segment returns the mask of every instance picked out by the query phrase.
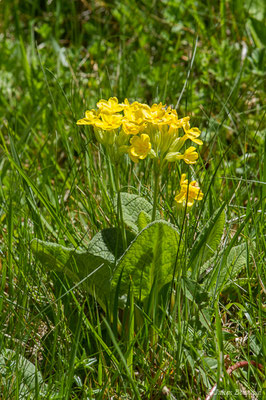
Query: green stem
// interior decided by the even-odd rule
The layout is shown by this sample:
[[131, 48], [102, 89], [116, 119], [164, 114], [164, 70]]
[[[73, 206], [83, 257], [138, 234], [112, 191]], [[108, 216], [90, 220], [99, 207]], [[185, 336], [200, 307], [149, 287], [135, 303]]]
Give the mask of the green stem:
[[118, 222], [118, 226], [121, 228], [122, 238], [123, 249], [125, 250], [127, 247], [127, 243], [125, 227], [123, 217], [122, 204], [121, 200], [121, 196], [119, 180], [119, 165], [117, 162], [115, 165], [115, 179], [117, 194], [117, 206]]
[[156, 217], [156, 211], [158, 202], [159, 188], [160, 169], [158, 164], [158, 160], [156, 159], [154, 159], [154, 189], [153, 204], [152, 217], [152, 221], [154, 221]]
[[113, 174], [112, 165], [110, 158], [107, 153], [107, 162], [108, 170], [110, 181], [110, 187], [111, 197], [113, 197], [115, 192], [116, 187], [116, 183], [114, 182], [114, 178]]

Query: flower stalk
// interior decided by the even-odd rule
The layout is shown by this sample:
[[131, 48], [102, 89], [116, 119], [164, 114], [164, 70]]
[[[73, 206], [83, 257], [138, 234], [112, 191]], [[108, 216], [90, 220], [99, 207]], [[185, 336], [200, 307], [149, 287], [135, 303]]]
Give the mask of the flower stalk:
[[156, 218], [156, 213], [158, 201], [159, 192], [160, 176], [160, 169], [159, 160], [156, 159], [156, 157], [153, 161], [154, 173], [154, 184], [153, 203], [152, 216], [152, 220], [153, 222]]
[[123, 214], [121, 196], [121, 192], [119, 178], [119, 163], [116, 163], [115, 166], [115, 180], [117, 195], [117, 210], [118, 226], [121, 230], [122, 238], [123, 249], [126, 250], [127, 246], [127, 243], [125, 226], [123, 218]]

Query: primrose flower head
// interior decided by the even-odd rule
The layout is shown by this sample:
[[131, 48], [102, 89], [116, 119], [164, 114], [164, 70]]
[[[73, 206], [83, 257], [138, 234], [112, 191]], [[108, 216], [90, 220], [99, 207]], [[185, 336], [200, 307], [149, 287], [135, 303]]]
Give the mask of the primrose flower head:
[[95, 127], [99, 128], [103, 130], [109, 131], [110, 130], [114, 130], [118, 129], [121, 125], [122, 121], [122, 116], [119, 114], [107, 114], [103, 113], [101, 114], [100, 115], [101, 119], [97, 119], [94, 123]]
[[77, 125], [92, 125], [97, 121], [99, 117], [97, 116], [100, 114], [93, 109], [85, 112], [85, 118], [81, 119], [77, 121]]
[[199, 145], [202, 145], [203, 143], [199, 138], [198, 140], [198, 135], [199, 137], [201, 133], [199, 129], [195, 127], [194, 128], [190, 128], [190, 125], [188, 121], [187, 123], [185, 123], [183, 127], [185, 132], [185, 136], [183, 136], [187, 139], [189, 139], [193, 142]]
[[202, 200], [203, 198], [203, 194], [197, 182], [193, 181], [188, 184], [188, 179], [186, 179], [186, 174], [182, 174], [181, 176], [180, 185], [181, 188], [179, 193], [175, 196], [175, 200], [179, 206], [183, 206], [192, 207], [192, 204], [193, 206], [195, 200]]
[[184, 160], [186, 164], [195, 164], [197, 159], [198, 159], [198, 153], [194, 150], [196, 150], [196, 148], [192, 146], [185, 150], [184, 154], [177, 155], [176, 158], [178, 159], [182, 159]]
[[145, 159], [150, 152], [151, 150], [151, 145], [149, 136], [146, 134], [142, 134], [139, 136], [133, 136], [130, 141], [131, 145], [129, 148], [128, 153], [130, 157], [133, 162], [138, 162], [140, 158], [141, 160]]
[[112, 114], [122, 111], [124, 107], [120, 103], [119, 105], [118, 100], [116, 97], [112, 97], [107, 101], [103, 99], [102, 99], [97, 103], [97, 107], [98, 107], [101, 113]]
[[[116, 97], [112, 97], [107, 100], [102, 99], [97, 102], [98, 111], [90, 110], [86, 111], [84, 118], [77, 121], [77, 125], [89, 125], [93, 126], [96, 138], [101, 143], [107, 147], [109, 154], [119, 154], [128, 153], [131, 159], [136, 162], [145, 158], [148, 156], [157, 160], [158, 164], [162, 170], [168, 163], [183, 160], [188, 164], [195, 164], [198, 157], [195, 147], [191, 146], [182, 154], [180, 151], [187, 139], [200, 146], [203, 142], [199, 139], [200, 133], [199, 129], [195, 127], [190, 128], [189, 116], [179, 119], [176, 110], [161, 103], [157, 103], [150, 106], [136, 101], [131, 103], [126, 99], [121, 104]], [[132, 136], [137, 138], [133, 140]]]
[[165, 108], [165, 104], [163, 107], [162, 103], [158, 103], [160, 104], [154, 104], [150, 107], [146, 108], [144, 112], [145, 118], [148, 121], [153, 124], [155, 124], [161, 120], [165, 115], [166, 111]]
[[142, 104], [135, 102], [131, 105], [128, 105], [124, 110], [123, 126], [122, 127], [124, 132], [128, 135], [133, 134], [131, 135], [135, 135], [141, 132], [146, 128], [147, 124], [145, 121], [144, 116]]

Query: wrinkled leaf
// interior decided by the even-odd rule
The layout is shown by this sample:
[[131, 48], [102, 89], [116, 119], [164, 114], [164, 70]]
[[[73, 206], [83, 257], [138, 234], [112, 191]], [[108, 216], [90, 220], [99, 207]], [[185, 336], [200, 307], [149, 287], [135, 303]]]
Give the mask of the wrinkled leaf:
[[[228, 255], [226, 263], [226, 267], [225, 271], [228, 271], [221, 275], [223, 276], [222, 277], [224, 282], [223, 289], [227, 288], [226, 287], [231, 285], [233, 280], [235, 280], [245, 267], [246, 267], [248, 258], [247, 250], [247, 246], [246, 242], [241, 244], [236, 246], [232, 248]], [[251, 254], [249, 254], [249, 259], [251, 258]]]
[[208, 302], [209, 296], [209, 294], [204, 290], [203, 289], [201, 285], [195, 281], [186, 277], [182, 277], [182, 284], [184, 293], [186, 297], [190, 300], [195, 302], [199, 307]]
[[265, 47], [266, 41], [266, 36], [265, 25], [264, 21], [261, 21], [255, 18], [249, 18], [249, 20], [247, 23], [247, 25], [252, 35], [253, 39], [255, 43], [258, 48], [262, 48]]
[[213, 269], [214, 264], [215, 265], [217, 258], [217, 254], [213, 257], [212, 257], [205, 262], [200, 268], [200, 274], [198, 278], [198, 281], [201, 283], [206, 277]]
[[112, 287], [114, 291], [119, 280], [120, 274], [122, 274], [120, 285], [120, 295], [127, 293], [130, 282], [132, 283], [135, 297], [143, 299], [148, 296], [155, 281], [159, 289], [164, 285], [172, 280], [176, 270], [177, 254], [182, 255], [182, 248], [181, 245], [178, 252], [179, 242], [179, 235], [176, 229], [171, 225], [164, 221], [155, 221], [150, 224], [139, 233], [119, 261], [112, 280]]
[[216, 211], [206, 224], [197, 238], [194, 244], [191, 252], [190, 263], [193, 267], [193, 277], [194, 279], [199, 268], [195, 268], [196, 263], [201, 263], [198, 266], [213, 256], [219, 245], [223, 234], [225, 222], [225, 215], [224, 210], [225, 204], [223, 204], [220, 209]]
[[225, 219], [225, 214], [224, 210], [222, 210], [214, 224], [209, 234], [208, 235], [205, 248], [203, 252], [203, 259], [206, 260], [213, 256], [216, 250], [220, 244], [222, 236], [224, 231]]
[[10, 349], [3, 349], [0, 354], [0, 372], [1, 380], [2, 384], [5, 384], [5, 388], [9, 390], [10, 399], [15, 396], [17, 385], [19, 388], [19, 400], [27, 399], [31, 399], [35, 398], [36, 390], [35, 392], [36, 379], [40, 390], [39, 397], [42, 398], [41, 393], [44, 394], [46, 387], [41, 374], [36, 368], [34, 364], [21, 355], [14, 351]]
[[[138, 233], [139, 231], [138, 224], [140, 212], [145, 212], [146, 217], [149, 218], [149, 223], [151, 220], [152, 208], [153, 208], [151, 204], [144, 198], [138, 195], [122, 192], [121, 194], [121, 198], [123, 218], [124, 221], [127, 226], [132, 229], [133, 232]], [[115, 210], [117, 211], [117, 195], [114, 201]], [[159, 213], [157, 213], [157, 218], [159, 218]]]
[[253, 1], [247, 0], [249, 1], [244, 1], [244, 3], [243, 4], [250, 17], [257, 18], [258, 20], [263, 22], [264, 19], [266, 15], [266, 8], [265, 1], [263, 0], [251, 0]]
[[221, 262], [216, 264], [216, 268], [214, 269], [212, 274], [208, 281], [207, 285], [210, 291], [219, 294], [223, 288], [224, 289], [232, 284], [234, 279], [237, 277], [246, 266], [247, 262], [247, 246], [245, 242], [241, 244], [236, 246], [231, 249], [227, 257], [222, 257]]
[[138, 216], [138, 220], [137, 222], [139, 231], [140, 231], [146, 227], [151, 221], [151, 219], [149, 215], [144, 211], [141, 211]]
[[[123, 253], [122, 240], [121, 235], [116, 228], [110, 228], [97, 233], [88, 245], [86, 250], [82, 249], [67, 248], [61, 245], [42, 241], [34, 239], [31, 245], [33, 251], [40, 261], [50, 270], [55, 270], [63, 273], [74, 282], [79, 282], [88, 276], [82, 286], [91, 293], [95, 292], [99, 301], [103, 300], [109, 296], [110, 288], [110, 280], [112, 275], [115, 262]], [[133, 233], [127, 232], [128, 244], [132, 241], [134, 237]]]

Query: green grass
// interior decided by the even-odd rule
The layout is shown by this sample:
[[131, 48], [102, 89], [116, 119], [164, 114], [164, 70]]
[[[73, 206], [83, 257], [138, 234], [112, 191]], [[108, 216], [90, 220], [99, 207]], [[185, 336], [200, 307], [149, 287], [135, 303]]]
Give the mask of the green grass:
[[[232, 398], [245, 399], [244, 390], [262, 400], [265, 374], [253, 365], [237, 370], [229, 377], [224, 370], [239, 361], [253, 361], [263, 364], [265, 355], [263, 344], [265, 313], [265, 226], [266, 156], [264, 91], [265, 29], [263, 25], [266, 10], [263, 1], [144, 1], [57, 1], [48, 2], [36, 1], [2, 1], [0, 7], [0, 325], [0, 350], [10, 349], [15, 362], [0, 360], [0, 399], [163, 399], [167, 388], [171, 399], [204, 399], [213, 385], [218, 384], [217, 398], [223, 398], [223, 391], [230, 391]], [[185, 292], [180, 280], [158, 294], [155, 285], [145, 303], [135, 299], [130, 288], [125, 311], [118, 310], [118, 298], [113, 310], [101, 308], [95, 297], [86, 293], [82, 282], [74, 283], [57, 271], [47, 271], [32, 253], [31, 240], [37, 238], [67, 246], [86, 246], [98, 231], [115, 226], [116, 218], [112, 203], [114, 192], [105, 150], [99, 146], [88, 128], [75, 125], [86, 109], [95, 108], [98, 99], [111, 96], [151, 104], [160, 101], [175, 106], [180, 117], [190, 114], [193, 126], [199, 126], [204, 144], [200, 149], [201, 158], [193, 168], [182, 165], [182, 172], [195, 173], [205, 196], [193, 209], [187, 219], [180, 218], [174, 207], [174, 197], [179, 185], [181, 171], [179, 165], [172, 165], [163, 177], [158, 208], [163, 219], [177, 226], [183, 233], [185, 248], [179, 274], [197, 282], [194, 295]], [[154, 188], [151, 178], [151, 166], [148, 161], [135, 166], [127, 161], [120, 172], [120, 184], [124, 191], [141, 195], [151, 202]], [[224, 203], [226, 220], [218, 251], [207, 266], [211, 271], [206, 278], [202, 268], [204, 259], [197, 243], [205, 243], [209, 220]], [[246, 260], [238, 275], [222, 284], [222, 270], [231, 247], [243, 245]], [[23, 375], [20, 356], [33, 363], [30, 378]]]

